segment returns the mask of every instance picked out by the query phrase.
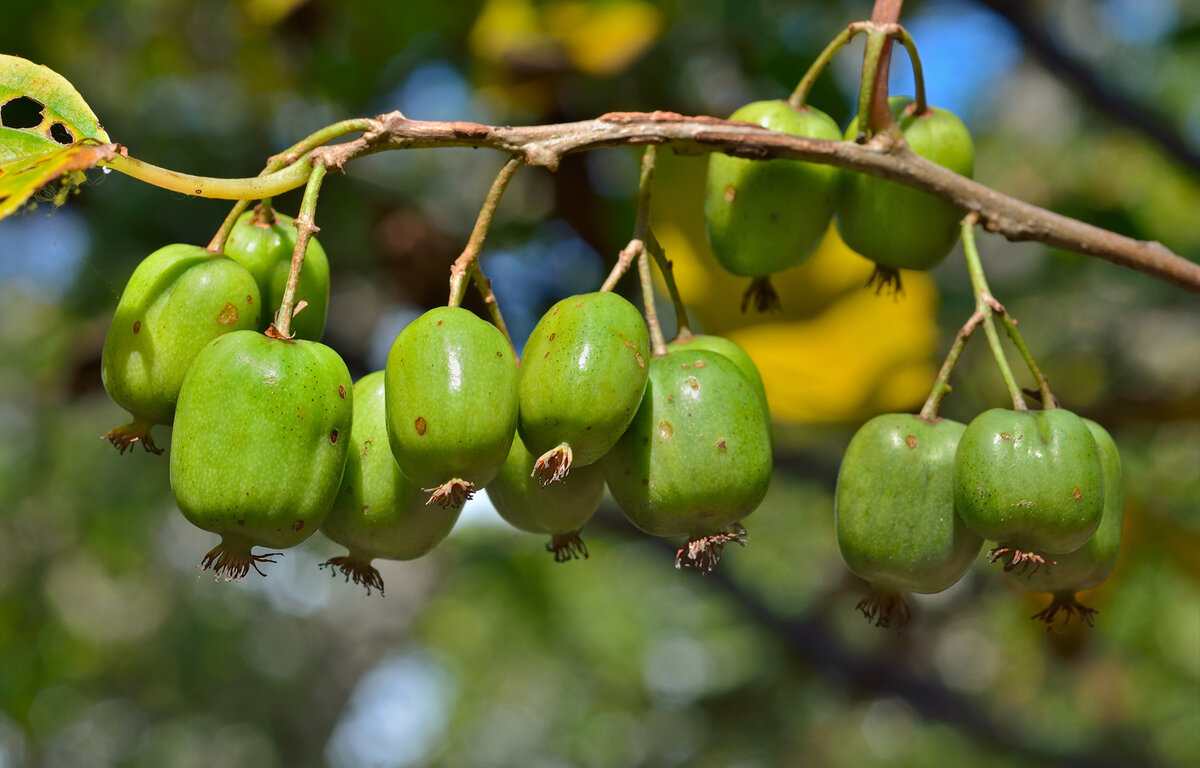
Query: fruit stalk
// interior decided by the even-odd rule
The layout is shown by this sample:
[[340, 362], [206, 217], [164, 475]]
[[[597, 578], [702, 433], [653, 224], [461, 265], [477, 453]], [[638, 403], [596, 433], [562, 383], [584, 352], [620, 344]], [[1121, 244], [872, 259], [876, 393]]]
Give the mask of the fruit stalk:
[[[871, 135], [890, 131], [894, 123], [888, 104], [888, 81], [892, 44], [890, 36], [881, 41], [879, 55], [871, 64], [870, 75], [874, 80], [871, 88], [870, 107], [869, 112], [860, 109], [859, 114], [868, 114], [867, 127]], [[871, 22], [877, 25], [885, 25], [898, 24], [904, 0], [876, 0], [872, 11]], [[864, 80], [868, 75], [866, 55], [864, 57]]]
[[147, 183], [182, 194], [211, 198], [235, 200], [253, 200], [268, 196], [274, 196], [297, 188], [304, 184], [309, 168], [306, 155], [285, 168], [263, 176], [231, 179], [196, 176], [166, 169], [126, 155], [118, 154], [102, 165]]
[[[504, 193], [516, 172], [525, 163], [522, 157], [512, 154], [495, 178], [488, 192], [466, 246], [451, 268], [450, 287], [448, 307], [460, 307], [466, 291], [466, 280], [472, 272], [478, 270], [478, 259], [484, 241], [490, 228], [495, 212]], [[496, 306], [494, 296], [488, 308]], [[483, 295], [486, 301], [487, 293]]]
[[654, 259], [664, 280], [673, 303], [676, 319], [676, 336], [688, 337], [692, 333], [687, 312], [673, 275], [673, 266], [671, 261], [667, 258], [661, 245], [651, 231], [646, 244], [646, 250]]
[[1019, 412], [1029, 411], [1020, 389], [1016, 382], [1001, 345], [992, 317], [993, 313], [1004, 314], [1004, 309], [991, 294], [980, 261], [974, 238], [974, 227], [978, 220], [978, 215], [973, 212], [964, 217], [961, 227], [961, 238], [972, 286], [976, 299], [976, 312], [982, 315], [982, 325], [998, 367], [1012, 398], [1014, 409]]
[[924, 114], [927, 110], [927, 104], [923, 71], [915, 42], [909, 33], [902, 26], [895, 24], [890, 27], [890, 35], [901, 42], [906, 48], [912, 67], [915, 85], [915, 102], [913, 114], [919, 116]]
[[955, 339], [939, 372], [929, 395], [920, 412], [920, 417], [929, 422], [937, 421], [941, 401], [952, 389], [949, 383], [949, 378], [967, 342], [984, 318], [984, 314], [977, 309], [957, 333]]
[[837, 52], [859, 34], [866, 31], [867, 24], [860, 22], [854, 22], [849, 25], [831, 41], [810, 66], [788, 99], [788, 104], [796, 109], [804, 109], [811, 89], [817, 78], [827, 66]]
[[327, 169], [323, 163], [316, 163], [312, 167], [299, 214], [295, 221], [298, 234], [288, 279], [279, 310], [273, 327], [281, 338], [291, 338], [291, 320], [296, 311], [295, 302], [296, 293], [305, 256], [309, 242], [318, 229], [314, 222], [315, 210], [321, 185]]
[[600, 288], [600, 292], [611, 292], [630, 267], [646, 250], [646, 242], [649, 231], [649, 211], [651, 188], [656, 159], [655, 147], [651, 145], [646, 148], [643, 154], [640, 168], [633, 235], [630, 241], [618, 256], [617, 262]]
[[644, 249], [638, 260], [639, 277], [643, 296], [644, 313], [651, 340], [654, 357], [660, 357], [667, 354], [666, 342], [658, 319], [653, 286], [653, 281], [647, 253]]
[[[298, 158], [333, 139], [354, 132], [367, 133], [378, 125], [375, 121], [367, 119], [351, 119], [329, 125], [311, 134], [283, 152], [271, 157], [259, 177], [266, 176], [296, 162]], [[210, 252], [223, 253], [225, 243], [237, 220], [254, 198], [245, 198], [237, 202], [207, 247]], [[264, 197], [263, 204], [269, 204], [268, 199]]]
[[[862, 144], [871, 136], [885, 132], [894, 124], [887, 102], [887, 84], [888, 64], [890, 57], [890, 38], [884, 30], [878, 27], [868, 29], [866, 49], [864, 53], [863, 74], [859, 96], [858, 115], [869, 115], [865, 124], [860, 123], [855, 142]], [[879, 108], [880, 94], [882, 94], [883, 107]]]

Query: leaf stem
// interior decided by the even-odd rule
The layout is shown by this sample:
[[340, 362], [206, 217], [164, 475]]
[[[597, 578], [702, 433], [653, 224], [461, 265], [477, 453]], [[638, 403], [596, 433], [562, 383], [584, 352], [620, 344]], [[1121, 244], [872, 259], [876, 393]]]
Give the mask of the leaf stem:
[[284, 338], [292, 338], [291, 321], [295, 311], [295, 298], [307, 248], [312, 237], [319, 229], [315, 224], [315, 210], [321, 186], [327, 170], [324, 164], [316, 163], [312, 167], [305, 190], [300, 212], [296, 219], [297, 237], [288, 278], [279, 309], [272, 327], [276, 333], [271, 334], [269, 329], [268, 334]]
[[279, 195], [303, 185], [309, 176], [310, 168], [307, 155], [302, 156], [283, 169], [259, 177], [226, 179], [191, 175], [170, 170], [130, 157], [119, 154], [101, 164], [147, 183], [166, 189], [184, 194], [210, 198], [236, 200], [256, 200], [265, 197]]
[[472, 270], [478, 268], [477, 263], [482, 246], [489, 230], [496, 210], [504, 192], [518, 169], [524, 164], [523, 158], [517, 155], [512, 155], [499, 172], [493, 182], [482, 205], [472, 232], [464, 249], [451, 267], [450, 288], [448, 307], [460, 307], [466, 292], [466, 281]]
[[1003, 308], [992, 295], [986, 281], [974, 239], [974, 228], [978, 220], [978, 215], [972, 212], [965, 216], [961, 225], [961, 237], [969, 274], [976, 300], [976, 313], [981, 314], [983, 328], [997, 365], [1008, 389], [1016, 411], [1027, 411], [1028, 407], [1020, 389], [1016, 382], [1001, 345], [993, 320], [993, 313], [1004, 313]]
[[809, 95], [816, 79], [827, 66], [837, 52], [859, 34], [866, 31], [866, 25], [862, 22], [854, 22], [848, 26], [834, 38], [812, 63], [788, 99], [789, 105], [797, 110], [806, 108]]
[[923, 71], [917, 48], [913, 39], [906, 29], [899, 25], [900, 24], [890, 25], [892, 37], [900, 41], [906, 49], [912, 66], [915, 86], [915, 102], [913, 114], [917, 116], [923, 115], [928, 109]]

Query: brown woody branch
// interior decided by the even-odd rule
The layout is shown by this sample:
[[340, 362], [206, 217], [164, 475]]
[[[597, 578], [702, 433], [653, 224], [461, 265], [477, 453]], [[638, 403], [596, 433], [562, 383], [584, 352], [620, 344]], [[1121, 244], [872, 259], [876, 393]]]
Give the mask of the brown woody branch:
[[555, 169], [566, 154], [606, 147], [654, 144], [668, 146], [678, 153], [693, 154], [721, 151], [733, 156], [754, 159], [786, 158], [824, 163], [885, 178], [929, 192], [956, 205], [965, 212], [976, 212], [983, 227], [1012, 241], [1033, 241], [1093, 256], [1133, 269], [1200, 294], [1200, 264], [1184, 259], [1157, 242], [1140, 241], [1028, 204], [954, 173], [911, 152], [905, 144], [880, 136], [865, 144], [804, 138], [775, 132], [750, 124], [707, 117], [690, 117], [670, 112], [614, 112], [587, 121], [535, 126], [491, 126], [468, 122], [433, 122], [410, 120], [397, 111], [376, 117], [373, 128], [358, 139], [316, 150], [313, 158], [335, 169], [358, 157], [386, 150], [461, 146], [487, 148], [521, 156], [527, 164]]

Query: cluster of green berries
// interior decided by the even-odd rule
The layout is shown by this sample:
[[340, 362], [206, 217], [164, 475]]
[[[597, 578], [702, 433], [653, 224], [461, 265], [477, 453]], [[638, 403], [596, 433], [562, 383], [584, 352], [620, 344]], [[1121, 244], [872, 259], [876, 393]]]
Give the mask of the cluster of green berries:
[[1114, 441], [1102, 426], [1062, 408], [1023, 412], [996, 408], [981, 413], [967, 425], [946, 419], [931, 421], [909, 414], [885, 414], [868, 421], [852, 438], [840, 467], [835, 496], [836, 534], [841, 553], [850, 570], [871, 584], [871, 592], [857, 606], [879, 626], [906, 623], [910, 613], [903, 592], [937, 593], [956, 583], [974, 562], [986, 539], [997, 542], [989, 557], [1026, 589], [1053, 594], [1051, 605], [1033, 617], [1051, 624], [1060, 613], [1065, 621], [1075, 616], [1091, 625], [1094, 610], [1079, 603], [1075, 595], [1102, 582], [1113, 570], [1120, 545], [1124, 500], [1121, 462]]
[[[877, 264], [875, 281], [899, 284], [899, 269], [928, 270], [942, 261], [956, 242], [961, 213], [952, 205], [922, 191], [863, 173], [845, 173], [834, 166], [789, 160], [748, 160], [715, 153], [709, 159], [704, 210], [710, 244], [717, 261], [731, 273], [753, 278], [743, 300], [743, 310], [752, 302], [760, 311], [774, 307], [778, 300], [769, 282], [769, 275], [801, 264], [813, 253], [833, 219], [842, 238], [852, 250]], [[894, 118], [912, 152], [966, 177], [973, 175], [974, 151], [970, 134], [960, 119], [947, 110], [930, 106], [919, 115], [911, 97], [894, 97], [888, 101]], [[857, 137], [859, 118], [855, 116], [843, 135], [831, 117], [811, 106], [797, 108], [782, 99], [749, 103], [733, 113], [729, 119], [750, 122], [777, 131], [803, 137], [835, 141]]]
[[172, 424], [171, 486], [179, 508], [191, 523], [222, 538], [200, 565], [228, 578], [240, 578], [277, 553], [254, 553], [252, 548], [288, 549], [320, 530], [348, 553], [324, 563], [369, 588], [384, 589], [374, 558], [405, 560], [425, 555], [449, 534], [465, 501], [484, 488], [502, 517], [519, 529], [551, 536], [548, 548], [560, 562], [588, 554], [578, 532], [599, 506], [606, 486], [632, 523], [655, 536], [688, 536], [676, 564], [711, 569], [726, 541], [742, 541], [740, 523], [764, 498], [771, 474], [772, 434], [761, 380], [748, 356], [726, 339], [699, 335], [673, 341], [664, 355], [652, 356], [646, 324], [638, 310], [618, 294], [599, 292], [569, 297], [551, 307], [533, 330], [519, 365], [510, 342], [497, 327], [460, 307], [439, 307], [421, 315], [398, 333], [384, 368], [353, 382], [342, 358], [320, 341], [328, 295], [328, 265], [318, 243], [311, 240], [298, 297], [294, 338], [284, 338], [261, 318], [263, 302], [278, 300], [297, 236], [290, 220], [276, 213], [270, 225], [247, 213], [234, 227], [223, 255], [184, 245], [167, 246], [139, 265], [121, 298], [104, 350], [102, 378], [112, 398], [135, 417], [106, 436], [123, 451], [138, 442], [158, 453], [149, 433], [153, 424]]

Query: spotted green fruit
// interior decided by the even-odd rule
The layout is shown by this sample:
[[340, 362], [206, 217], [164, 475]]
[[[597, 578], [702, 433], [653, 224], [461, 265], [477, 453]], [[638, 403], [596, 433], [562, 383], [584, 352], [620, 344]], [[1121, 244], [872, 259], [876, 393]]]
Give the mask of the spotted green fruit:
[[[791, 160], [750, 160], [713, 152], [709, 157], [704, 210], [709, 241], [717, 261], [729, 272], [754, 278], [742, 306], [753, 300], [761, 310], [777, 301], [767, 279], [770, 274], [798, 265], [811, 255], [827, 230], [836, 205], [841, 173], [835, 166]], [[798, 110], [782, 100], [752, 102], [736, 110], [728, 119], [754, 123], [769, 129], [798, 136], [838, 141], [842, 134], [831, 117], [809, 106]]]
[[[225, 246], [226, 255], [245, 266], [253, 275], [267, 309], [262, 313], [259, 330], [266, 330], [274, 321], [285, 291], [298, 234], [292, 217], [273, 211], [268, 214], [270, 221], [263, 221], [264, 211], [259, 207], [241, 215], [231, 231]], [[296, 293], [296, 304], [305, 303], [304, 308], [293, 316], [291, 327], [295, 338], [320, 341], [326, 321], [330, 281], [330, 269], [325, 251], [315, 237], [309, 241]]]
[[1090, 626], [1097, 611], [1078, 602], [1075, 593], [1098, 585], [1108, 578], [1115, 566], [1121, 544], [1124, 506], [1123, 472], [1118, 450], [1110, 434], [1094, 421], [1083, 419], [1096, 441], [1103, 473], [1104, 505], [1099, 526], [1083, 546], [1069, 553], [1055, 555], [1052, 562], [1036, 568], [1010, 571], [1010, 575], [1023, 587], [1031, 591], [1051, 593], [1053, 597], [1050, 606], [1032, 617], [1050, 625], [1061, 612], [1065, 623], [1076, 615]]
[[373, 559], [412, 560], [432, 551], [449, 533], [460, 515], [458, 509], [447, 510], [426, 504], [428, 494], [423, 493], [401, 472], [392, 455], [386, 425], [385, 392], [385, 372], [377, 371], [362, 378], [354, 386], [354, 422], [351, 430], [345, 471], [331, 510], [321, 527], [322, 534], [348, 549], [347, 555], [332, 558], [322, 565], [337, 569], [358, 584], [384, 592], [383, 578], [371, 564]]
[[523, 351], [519, 383], [519, 428], [522, 440], [539, 458], [536, 464], [540, 479], [546, 483], [564, 478], [571, 467], [592, 465], [611, 449], [635, 415], [646, 385], [650, 351], [648, 331], [639, 311], [623, 297], [606, 291], [564, 298], [546, 312], [532, 331]]
[[983, 544], [982, 538], [968, 529], [954, 509], [953, 480], [957, 443], [966, 426], [944, 418], [932, 423], [912, 414], [885, 414], [871, 419], [858, 430], [848, 446], [839, 471], [834, 500], [836, 534], [842, 557], [851, 571], [871, 584], [871, 593], [857, 605], [867, 619], [878, 626], [903, 625], [910, 618], [904, 592], [937, 593], [956, 583], [975, 560]]
[[146, 450], [161, 454], [149, 433], [154, 424], [171, 424], [186, 371], [197, 353], [216, 337], [235, 331], [257, 328], [261, 306], [259, 291], [251, 274], [238, 263], [195, 246], [175, 243], [161, 248], [144, 259], [134, 271], [121, 296], [103, 347], [101, 374], [105, 388], [114, 401], [130, 412], [134, 420], [104, 435], [123, 452], [139, 440]]
[[767, 403], [766, 393], [760, 373], [750, 356], [736, 343], [723, 336], [704, 334], [691, 334], [678, 337], [667, 345], [669, 350], [683, 350], [706, 349], [722, 355], [735, 364], [762, 398], [764, 404]]
[[740, 521], [760, 505], [770, 482], [772, 462], [770, 424], [764, 404], [752, 384], [729, 359], [708, 350], [677, 350], [652, 360], [645, 396], [629, 428], [602, 462], [605, 479], [618, 506], [635, 526], [654, 536], [687, 536], [690, 542], [677, 554], [677, 564], [712, 569], [725, 542], [743, 542]]
[[[919, 190], [864, 173], [846, 173], [836, 215], [837, 229], [847, 246], [880, 266], [894, 271], [900, 269], [927, 270], [941, 262], [953, 247], [958, 235], [958, 224], [964, 213], [950, 203]], [[903, 133], [905, 141], [914, 153], [969, 178], [974, 172], [974, 148], [969, 132], [959, 118], [945, 109], [932, 107], [919, 117], [910, 112], [915, 105], [910, 97], [897, 96], [889, 99], [892, 114]], [[859, 131], [857, 116], [847, 128], [845, 139], [853, 139]]]
[[274, 339], [253, 331], [240, 331], [216, 339], [197, 355], [182, 385], [176, 416], [170, 470], [172, 489], [181, 512], [192, 524], [221, 536], [221, 543], [206, 555], [201, 566], [214, 568], [218, 577], [239, 578], [274, 555], [253, 555], [252, 547], [288, 548], [301, 543], [322, 525], [337, 493], [346, 462], [352, 418], [353, 396], [351, 380], [345, 364], [333, 350], [317, 342]]
[[533, 476], [538, 456], [528, 450], [518, 434], [513, 440], [509, 455], [498, 474], [487, 486], [488, 497], [504, 520], [521, 531], [550, 535], [551, 539], [546, 546], [558, 563], [589, 555], [579, 532], [583, 525], [591, 518], [601, 501], [604, 489], [604, 476], [598, 464], [577, 467], [560, 482], [544, 485]]
[[449, 507], [458, 507], [496, 475], [508, 455], [517, 424], [518, 370], [511, 346], [500, 331], [468, 310], [456, 307], [441, 307], [428, 311], [404, 328], [394, 342], [387, 359], [385, 378], [387, 426], [392, 451], [402, 471], [419, 487], [432, 493], [430, 500]]
[[1080, 417], [1064, 409], [1056, 408], [1035, 412], [1020, 412], [1001, 409], [989, 409], [972, 420], [959, 441], [956, 457], [954, 488], [955, 506], [965, 523], [980, 536], [1001, 543], [992, 556], [1011, 555], [1006, 567], [1042, 562], [1046, 557], [1070, 552], [1084, 545], [1098, 527], [1105, 504], [1103, 469], [1094, 436]]

